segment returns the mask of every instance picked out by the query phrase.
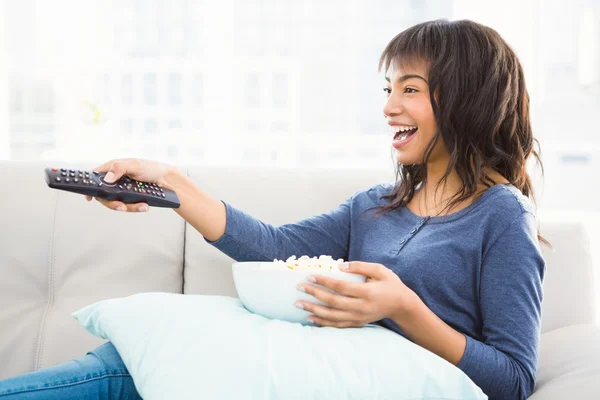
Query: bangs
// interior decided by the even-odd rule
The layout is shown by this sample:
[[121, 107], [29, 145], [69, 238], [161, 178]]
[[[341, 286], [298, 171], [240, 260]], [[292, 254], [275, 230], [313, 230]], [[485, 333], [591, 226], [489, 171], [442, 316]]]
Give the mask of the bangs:
[[438, 20], [421, 23], [401, 32], [390, 41], [383, 51], [378, 64], [378, 71], [384, 70], [386, 74], [390, 67], [403, 69], [421, 66], [430, 66], [432, 62], [438, 58], [445, 45], [444, 41], [445, 35], [441, 34], [441, 30], [452, 23], [446, 20]]

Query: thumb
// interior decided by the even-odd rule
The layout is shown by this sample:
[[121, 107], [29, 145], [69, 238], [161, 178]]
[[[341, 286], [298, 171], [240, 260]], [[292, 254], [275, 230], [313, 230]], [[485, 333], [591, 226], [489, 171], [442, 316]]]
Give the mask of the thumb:
[[103, 179], [107, 182], [112, 183], [118, 180], [125, 172], [124, 168], [117, 164], [113, 164]]
[[99, 172], [107, 172], [103, 179], [107, 182], [112, 183], [117, 180], [126, 173], [125, 165], [119, 162], [112, 161], [104, 164], [98, 167], [93, 169], [94, 171]]
[[350, 262], [341, 263], [339, 267], [342, 271], [364, 275], [370, 278], [377, 280], [381, 280], [385, 278], [388, 269], [383, 265], [378, 263], [374, 263], [357, 261]]

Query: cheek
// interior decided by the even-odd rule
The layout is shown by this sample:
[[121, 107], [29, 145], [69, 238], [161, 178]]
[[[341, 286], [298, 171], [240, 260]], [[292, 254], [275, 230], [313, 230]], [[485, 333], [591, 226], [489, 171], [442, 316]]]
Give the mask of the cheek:
[[431, 105], [428, 101], [420, 110], [420, 118], [428, 130], [432, 130], [435, 132], [437, 129], [437, 125], [436, 120]]
[[427, 139], [427, 141], [431, 139], [435, 134], [437, 130], [437, 123], [434, 116], [433, 111], [429, 102], [427, 102], [420, 105], [420, 107], [414, 110], [413, 116], [415, 120], [419, 127], [419, 132], [423, 135], [423, 140]]

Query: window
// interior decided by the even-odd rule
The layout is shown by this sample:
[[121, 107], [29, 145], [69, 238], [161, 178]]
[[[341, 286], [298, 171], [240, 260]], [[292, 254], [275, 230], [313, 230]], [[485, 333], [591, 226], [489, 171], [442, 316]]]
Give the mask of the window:
[[129, 136], [133, 134], [134, 126], [134, 124], [133, 119], [125, 119], [121, 120], [121, 133], [125, 135], [125, 136]]
[[282, 108], [287, 106], [288, 100], [288, 81], [287, 74], [279, 73], [274, 73], [272, 79], [272, 90], [273, 106], [277, 108]]
[[152, 136], [156, 134], [157, 130], [157, 121], [154, 119], [146, 119], [144, 122], [144, 135], [148, 136]]
[[177, 73], [170, 73], [168, 80], [168, 96], [170, 105], [181, 105], [181, 75]]
[[157, 105], [157, 78], [155, 73], [146, 73], [144, 76], [144, 101], [146, 105]]
[[123, 104], [128, 105], [133, 104], [133, 78], [131, 72], [122, 76], [121, 81], [121, 100]]
[[180, 120], [170, 120], [168, 124], [168, 128], [171, 130], [178, 130], [182, 129], [182, 121]]
[[12, 113], [19, 113], [23, 112], [24, 105], [24, 101], [23, 96], [24, 98], [23, 90], [20, 86], [16, 86], [12, 85], [11, 88], [11, 95], [10, 108]]
[[255, 108], [260, 106], [260, 96], [259, 75], [256, 73], [251, 73], [246, 75], [245, 86], [245, 103], [247, 107]]
[[203, 105], [203, 93], [204, 89], [203, 84], [203, 79], [202, 74], [198, 73], [196, 75], [195, 73], [192, 83], [192, 92], [193, 104], [199, 106]]

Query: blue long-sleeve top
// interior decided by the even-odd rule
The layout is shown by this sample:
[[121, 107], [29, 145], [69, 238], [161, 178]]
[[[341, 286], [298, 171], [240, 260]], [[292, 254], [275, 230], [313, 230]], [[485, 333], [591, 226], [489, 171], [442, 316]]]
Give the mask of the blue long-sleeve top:
[[[354, 194], [332, 211], [278, 227], [265, 223], [223, 201], [226, 208], [226, 231], [217, 241], [206, 241], [237, 261], [270, 261], [290, 257], [330, 255], [335, 259], [381, 263], [396, 273], [438, 317], [466, 337], [466, 348], [458, 367], [492, 399], [525, 399], [533, 392], [537, 366], [541, 318], [542, 284], [546, 266], [537, 237], [537, 221], [531, 202], [515, 187], [506, 183], [493, 186], [467, 207], [446, 216], [422, 217], [403, 207], [377, 217], [367, 208], [388, 203], [380, 197], [390, 192], [394, 184], [381, 184]], [[410, 339], [390, 318], [375, 322]]]

